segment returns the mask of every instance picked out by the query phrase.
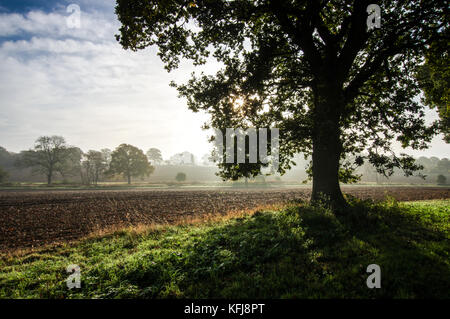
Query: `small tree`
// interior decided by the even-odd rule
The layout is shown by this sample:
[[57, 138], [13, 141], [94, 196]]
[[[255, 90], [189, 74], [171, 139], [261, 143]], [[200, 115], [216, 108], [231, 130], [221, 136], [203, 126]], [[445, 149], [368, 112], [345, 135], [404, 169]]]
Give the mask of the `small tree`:
[[127, 178], [128, 184], [131, 184], [131, 177], [145, 176], [149, 176], [154, 171], [154, 167], [150, 164], [146, 156], [143, 151], [136, 147], [128, 144], [121, 144], [112, 152], [111, 157], [111, 161], [109, 169], [107, 173], [110, 174], [121, 174]]
[[107, 168], [107, 159], [104, 153], [98, 151], [90, 150], [84, 156], [84, 160], [82, 164], [83, 169], [85, 174], [85, 180], [87, 184], [91, 184], [97, 185], [98, 182], [101, 176], [103, 175]]
[[147, 151], [146, 155], [153, 165], [159, 164], [164, 161], [163, 160], [162, 155], [160, 150], [156, 148], [151, 148]]
[[447, 180], [445, 176], [443, 175], [438, 175], [437, 178], [437, 184], [441, 185], [445, 185], [446, 184], [446, 180]]
[[66, 155], [59, 165], [58, 164], [55, 171], [61, 175], [64, 180], [69, 176], [74, 176], [78, 174], [81, 168], [81, 161], [83, 156], [83, 152], [80, 148], [76, 147], [68, 147], [66, 151]]
[[186, 180], [186, 174], [182, 172], [179, 172], [176, 176], [175, 178], [177, 180], [175, 181], [182, 182]]

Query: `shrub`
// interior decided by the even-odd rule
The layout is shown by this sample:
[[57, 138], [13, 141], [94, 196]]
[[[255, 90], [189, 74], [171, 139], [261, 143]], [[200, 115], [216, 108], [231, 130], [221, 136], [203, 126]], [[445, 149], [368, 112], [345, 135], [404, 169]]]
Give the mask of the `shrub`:
[[186, 174], [181, 172], [180, 172], [178, 173], [177, 174], [175, 178], [177, 180], [175, 181], [182, 182], [186, 180]]

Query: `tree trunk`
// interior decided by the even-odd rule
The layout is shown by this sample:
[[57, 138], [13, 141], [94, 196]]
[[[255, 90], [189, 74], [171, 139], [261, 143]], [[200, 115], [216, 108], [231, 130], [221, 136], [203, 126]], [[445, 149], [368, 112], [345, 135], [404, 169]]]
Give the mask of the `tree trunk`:
[[329, 82], [317, 86], [315, 94], [314, 115], [313, 144], [312, 165], [313, 179], [312, 202], [324, 202], [334, 209], [339, 208], [346, 207], [347, 205], [340, 188], [339, 181], [339, 163], [342, 150], [342, 143], [340, 139], [340, 127], [339, 125], [340, 113], [343, 108], [343, 96], [339, 86]]
[[52, 181], [52, 171], [50, 170], [47, 175], [47, 184], [50, 185], [51, 185]]
[[129, 174], [127, 175], [128, 183], [129, 184], [131, 184], [131, 175]]
[[334, 132], [329, 132], [329, 140], [318, 137], [313, 138], [313, 154], [312, 156], [313, 164], [312, 168], [313, 172], [313, 187], [311, 201], [324, 201], [329, 203], [333, 207], [346, 206], [346, 202], [341, 191], [338, 178], [339, 170], [340, 144], [335, 140], [338, 135]]

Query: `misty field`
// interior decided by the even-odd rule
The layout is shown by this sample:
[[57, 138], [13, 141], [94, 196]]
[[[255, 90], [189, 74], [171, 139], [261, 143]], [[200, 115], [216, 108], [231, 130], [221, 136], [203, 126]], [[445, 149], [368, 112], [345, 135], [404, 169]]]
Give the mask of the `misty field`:
[[[276, 207], [295, 201], [307, 201], [311, 193], [310, 188], [291, 188], [287, 189], [245, 189], [189, 190], [185, 189], [173, 190], [138, 190], [134, 189], [115, 191], [111, 190], [47, 191], [0, 191], [0, 250], [13, 250], [19, 248], [36, 247], [52, 243], [79, 239], [92, 234], [100, 234], [127, 227], [134, 227], [159, 224], [175, 224], [189, 221], [204, 220], [223, 215]], [[389, 196], [399, 201], [406, 201], [450, 198], [450, 188], [427, 187], [344, 187], [344, 192], [362, 199], [384, 200]]]

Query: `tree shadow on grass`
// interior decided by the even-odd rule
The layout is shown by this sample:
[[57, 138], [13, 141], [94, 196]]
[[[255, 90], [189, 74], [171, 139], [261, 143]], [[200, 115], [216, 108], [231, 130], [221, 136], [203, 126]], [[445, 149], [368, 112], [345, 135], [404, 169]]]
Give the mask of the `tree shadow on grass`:
[[[280, 212], [263, 212], [210, 227], [193, 236], [188, 235], [184, 244], [180, 242], [178, 250], [158, 255], [158, 261], [152, 266], [136, 266], [134, 271], [127, 271], [122, 279], [138, 287], [138, 297], [149, 298], [183, 297], [192, 298], [449, 298], [450, 275], [448, 256], [448, 235], [443, 231], [424, 224], [406, 213], [402, 208], [352, 200], [351, 208], [345, 216], [337, 217], [326, 209], [301, 205], [294, 206]], [[365, 270], [370, 263], [381, 266], [381, 289], [369, 289], [365, 283], [369, 274]]]
[[[445, 230], [423, 220], [420, 215], [410, 213], [405, 206], [400, 206], [395, 201], [390, 203], [376, 204], [369, 200], [363, 201], [352, 199], [352, 204], [348, 213], [336, 218], [352, 238], [355, 246], [359, 244], [366, 248], [359, 252], [367, 251], [367, 256], [360, 256], [365, 262], [363, 271], [370, 264], [378, 264], [381, 269], [381, 289], [373, 289], [374, 296], [392, 298], [449, 298], [450, 276], [450, 262], [449, 258], [450, 246], [448, 235]], [[352, 247], [351, 241], [347, 247]], [[370, 274], [364, 274], [365, 278]]]

